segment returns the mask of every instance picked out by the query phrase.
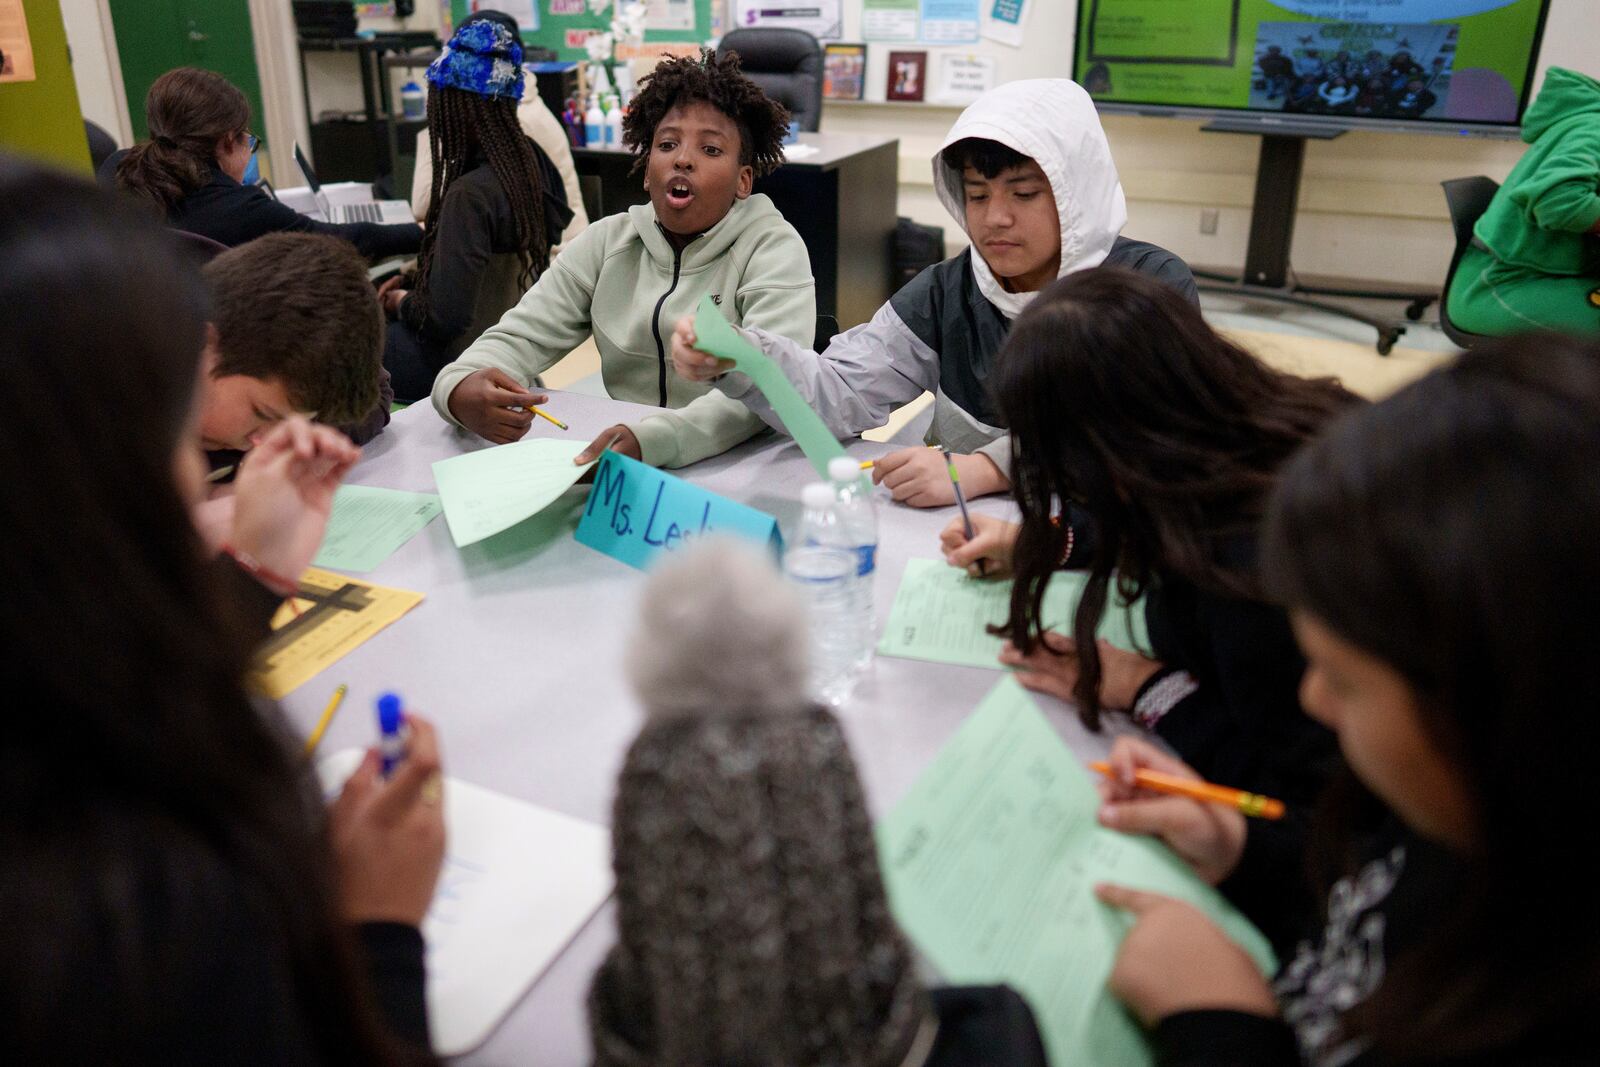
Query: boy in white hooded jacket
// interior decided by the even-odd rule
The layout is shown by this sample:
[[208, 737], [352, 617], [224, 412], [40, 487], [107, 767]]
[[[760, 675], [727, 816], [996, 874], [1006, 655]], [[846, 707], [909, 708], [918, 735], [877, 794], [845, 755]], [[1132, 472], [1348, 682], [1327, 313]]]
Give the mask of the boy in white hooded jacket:
[[[1059, 276], [1105, 264], [1151, 274], [1197, 302], [1194, 278], [1182, 260], [1158, 247], [1119, 236], [1127, 217], [1125, 199], [1106, 138], [1088, 93], [1064, 78], [1010, 82], [980, 97], [960, 115], [933, 160], [936, 192], [973, 243], [962, 253], [927, 269], [896, 293], [868, 322], [835, 337], [821, 355], [767, 331], [748, 327], [743, 332], [776, 362], [836, 435], [844, 439], [883, 424], [893, 410], [931, 390], [936, 402], [927, 441], [953, 451], [963, 487], [970, 496], [1009, 490], [1010, 446], [985, 384], [1009, 326], [1038, 290]], [[900, 450], [877, 461], [872, 476], [906, 504], [928, 508], [954, 503], [952, 488], [940, 454], [924, 448]], [[673, 335], [673, 361], [678, 375], [694, 381], [710, 381], [781, 432], [782, 424], [745, 374], [727, 372], [732, 364], [695, 349], [692, 320], [684, 318]]]

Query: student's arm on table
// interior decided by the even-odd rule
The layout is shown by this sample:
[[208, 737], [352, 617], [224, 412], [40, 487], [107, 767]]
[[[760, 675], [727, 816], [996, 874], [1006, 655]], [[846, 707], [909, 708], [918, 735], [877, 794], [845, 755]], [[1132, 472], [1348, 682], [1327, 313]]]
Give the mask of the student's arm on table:
[[265, 190], [257, 188], [252, 191], [252, 195], [242, 200], [236, 210], [240, 217], [239, 228], [249, 233], [262, 234], [282, 231], [316, 233], [340, 238], [354, 245], [370, 261], [390, 256], [414, 254], [421, 246], [422, 228], [414, 223], [388, 224], [365, 223], [335, 224], [313, 219], [272, 198]]
[[431, 396], [436, 411], [448, 421], [498, 444], [521, 440], [535, 417], [529, 412], [509, 409], [545, 403], [547, 396], [527, 391], [533, 378], [558, 361], [590, 335], [590, 308], [598, 267], [604, 252], [604, 227], [587, 229], [549, 268], [513, 308], [463, 352], [459, 358], [439, 371]]
[[[753, 409], [715, 389], [675, 411], [665, 411], [620, 428], [632, 433], [640, 449], [640, 458], [649, 465], [667, 468], [682, 467], [725, 451], [759, 432], [763, 421]], [[758, 332], [805, 352], [815, 330], [815, 288], [802, 247], [799, 255], [766, 257], [779, 260], [774, 270], [740, 288], [734, 295], [735, 326], [745, 326], [747, 337]]]

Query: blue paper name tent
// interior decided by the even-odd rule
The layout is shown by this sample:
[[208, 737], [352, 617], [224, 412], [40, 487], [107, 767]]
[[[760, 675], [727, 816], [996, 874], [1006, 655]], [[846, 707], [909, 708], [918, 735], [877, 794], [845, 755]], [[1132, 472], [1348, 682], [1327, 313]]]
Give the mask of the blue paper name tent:
[[782, 546], [775, 517], [708, 491], [615, 452], [606, 452], [600, 462], [585, 510], [575, 535], [579, 542], [637, 568], [646, 569], [659, 553], [679, 548], [705, 534], [718, 533], [739, 536], [777, 550]]

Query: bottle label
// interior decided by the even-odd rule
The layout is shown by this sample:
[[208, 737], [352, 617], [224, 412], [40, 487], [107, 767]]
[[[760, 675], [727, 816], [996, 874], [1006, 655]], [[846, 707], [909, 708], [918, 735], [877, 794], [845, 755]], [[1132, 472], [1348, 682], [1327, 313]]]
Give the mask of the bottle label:
[[863, 577], [870, 576], [875, 569], [875, 556], [877, 547], [876, 543], [858, 546], [857, 550], [858, 560], [858, 576]]

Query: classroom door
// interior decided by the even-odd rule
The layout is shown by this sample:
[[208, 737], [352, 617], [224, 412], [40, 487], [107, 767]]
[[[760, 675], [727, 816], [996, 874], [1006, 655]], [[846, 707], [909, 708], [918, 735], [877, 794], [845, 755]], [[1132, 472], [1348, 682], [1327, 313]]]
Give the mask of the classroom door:
[[265, 125], [248, 0], [108, 0], [135, 137], [141, 139], [149, 136], [143, 102], [152, 83], [164, 72], [182, 66], [198, 67], [219, 73], [244, 92], [251, 108], [253, 129], [258, 135]]

